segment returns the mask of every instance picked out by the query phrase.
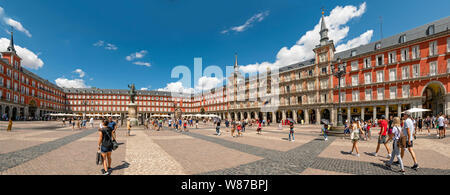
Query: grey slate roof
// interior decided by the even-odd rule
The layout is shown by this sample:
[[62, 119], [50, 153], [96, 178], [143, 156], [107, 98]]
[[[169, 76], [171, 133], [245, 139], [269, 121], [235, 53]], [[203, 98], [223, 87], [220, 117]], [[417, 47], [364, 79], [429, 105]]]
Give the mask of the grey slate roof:
[[[116, 95], [120, 94], [123, 95], [128, 95], [129, 90], [125, 89], [108, 89], [88, 88], [64, 88], [64, 92], [67, 93], [76, 93], [85, 94], [83, 93], [90, 94], [100, 94], [109, 95], [107, 94]], [[162, 91], [153, 91], [141, 90], [137, 90], [137, 95], [143, 95], [162, 96], [172, 96], [172, 92]], [[191, 96], [191, 94], [184, 94], [188, 96], [187, 97]]]
[[426, 24], [408, 31], [400, 33], [390, 37], [383, 39], [380, 41], [373, 42], [366, 45], [359, 46], [359, 47], [344, 51], [335, 54], [335, 60], [339, 58], [344, 59], [351, 57], [351, 52], [356, 50], [356, 55], [359, 55], [369, 53], [375, 51], [375, 47], [377, 43], [381, 43], [381, 49], [391, 47], [399, 44], [400, 36], [406, 35], [406, 42], [413, 40], [419, 39], [427, 36], [427, 30], [429, 26], [434, 25], [435, 30], [435, 34], [445, 31], [449, 30], [450, 22], [450, 16], [447, 17], [427, 24]]

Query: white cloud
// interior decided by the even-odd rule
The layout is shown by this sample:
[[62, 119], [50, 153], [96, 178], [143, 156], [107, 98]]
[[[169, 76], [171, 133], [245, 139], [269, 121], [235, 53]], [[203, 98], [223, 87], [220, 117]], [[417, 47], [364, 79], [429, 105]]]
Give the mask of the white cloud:
[[[43, 67], [44, 63], [39, 57], [38, 55], [31, 51], [18, 45], [15, 45], [15, 48], [17, 52], [17, 56], [18, 54], [22, 59], [22, 66], [24, 66], [24, 67], [36, 70]], [[0, 38], [0, 51], [6, 51], [10, 43], [10, 40], [5, 38]]]
[[85, 72], [81, 69], [77, 69], [73, 72], [79, 74], [79, 77], [82, 78], [85, 76]]
[[115, 45], [110, 43], [108, 43], [102, 40], [99, 40], [99, 41], [93, 44], [93, 46], [98, 47], [102, 47], [107, 50], [114, 50], [114, 51], [118, 49], [119, 48]]
[[55, 80], [56, 85], [60, 87], [67, 88], [89, 88], [91, 87], [86, 85], [84, 80], [82, 79], [77, 79], [71, 80], [64, 78], [59, 78]]
[[[329, 30], [329, 38], [334, 41], [337, 51], [353, 48], [370, 42], [373, 34], [373, 30], [369, 30], [358, 37], [340, 45], [340, 42], [347, 37], [350, 28], [346, 24], [352, 19], [362, 16], [366, 10], [366, 3], [364, 2], [358, 7], [350, 5], [344, 7], [340, 6], [335, 7], [330, 13], [330, 15], [325, 17], [326, 24]], [[308, 31], [298, 40], [296, 44], [290, 47], [283, 47], [278, 53], [276, 57], [276, 61], [272, 63], [270, 62], [265, 62], [246, 65], [240, 67], [241, 72], [252, 73], [259, 71], [266, 71], [267, 67], [273, 68], [276, 67], [281, 67], [289, 65], [314, 58], [313, 48], [320, 43], [320, 20], [313, 29]]]
[[24, 33], [29, 37], [31, 38], [32, 36], [30, 32], [19, 22], [11, 18], [6, 15], [3, 8], [1, 6], [0, 8], [0, 17], [3, 22], [8, 25], [13, 27], [19, 31]]
[[222, 80], [215, 77], [201, 77], [198, 81], [198, 86], [195, 87], [195, 90], [198, 91], [204, 90], [209, 90], [214, 88], [221, 84], [223, 84]]
[[358, 37], [348, 41], [344, 44], [342, 44], [336, 47], [336, 52], [339, 52], [347, 50], [354, 48], [370, 43], [371, 39], [373, 35], [373, 30], [368, 30], [368, 31], [362, 34]]
[[93, 46], [97, 47], [101, 47], [104, 46], [105, 42], [101, 40], [99, 40], [99, 41], [93, 44]]
[[5, 23], [13, 27], [19, 31], [24, 33], [29, 37], [31, 38], [32, 36], [30, 32], [22, 26], [23, 25], [19, 22], [10, 18], [4, 18]]
[[190, 94], [188, 93], [193, 93], [196, 91], [192, 88], [185, 88], [182, 83], [183, 82], [172, 82], [174, 83], [170, 83], [164, 88], [158, 89], [158, 91], [163, 91], [177, 93], [185, 93]]
[[150, 89], [148, 88], [141, 88], [140, 90], [144, 91], [148, 91]]
[[107, 50], [114, 50], [114, 51], [118, 49], [118, 47], [112, 44], [108, 43], [107, 44], [105, 48]]
[[125, 58], [129, 61], [132, 61], [136, 59], [140, 59], [144, 57], [148, 52], [149, 51], [143, 50], [142, 51], [130, 54], [130, 55]]
[[149, 67], [152, 65], [148, 62], [142, 62], [139, 61], [132, 63], [136, 65]]
[[264, 20], [269, 14], [269, 11], [266, 11], [256, 14], [246, 21], [243, 25], [237, 26], [235, 26], [221, 32], [223, 34], [225, 34], [231, 31], [240, 32], [242, 32], [246, 30], [250, 27], [251, 27], [253, 23], [260, 22]]

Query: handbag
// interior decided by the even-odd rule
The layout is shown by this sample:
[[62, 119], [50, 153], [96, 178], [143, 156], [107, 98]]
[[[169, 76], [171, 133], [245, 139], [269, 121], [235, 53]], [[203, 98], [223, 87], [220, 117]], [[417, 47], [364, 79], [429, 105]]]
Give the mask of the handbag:
[[103, 157], [101, 155], [100, 151], [97, 151], [96, 160], [96, 165], [100, 165], [103, 164]]

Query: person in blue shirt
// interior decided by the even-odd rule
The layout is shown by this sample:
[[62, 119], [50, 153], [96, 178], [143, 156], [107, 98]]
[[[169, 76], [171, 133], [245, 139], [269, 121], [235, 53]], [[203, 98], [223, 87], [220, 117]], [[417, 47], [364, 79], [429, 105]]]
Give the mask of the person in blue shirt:
[[116, 122], [113, 121], [112, 117], [109, 117], [108, 120], [108, 127], [110, 127], [112, 131], [112, 135], [114, 140], [116, 139], [116, 131], [117, 127], [118, 127]]

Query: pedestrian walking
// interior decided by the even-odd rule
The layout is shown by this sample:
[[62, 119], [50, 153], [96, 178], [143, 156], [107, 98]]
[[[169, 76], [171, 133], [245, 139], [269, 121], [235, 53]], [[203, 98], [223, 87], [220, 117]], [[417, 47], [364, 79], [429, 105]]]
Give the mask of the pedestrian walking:
[[350, 137], [352, 141], [353, 146], [352, 147], [352, 151], [351, 149], [350, 154], [353, 154], [353, 150], [354, 151], [356, 151], [356, 155], [355, 153], [354, 155], [358, 157], [360, 156], [359, 152], [358, 145], [357, 145], [360, 139], [360, 135], [359, 137], [361, 131], [361, 127], [358, 121], [354, 120], [353, 121], [351, 128], [352, 132], [351, 131]]
[[444, 137], [445, 120], [443, 113], [440, 113], [439, 115], [437, 126], [438, 124], [439, 134], [438, 139], [443, 139]]
[[103, 124], [103, 128], [99, 129], [98, 149], [101, 153], [103, 160], [103, 165], [102, 174], [105, 175], [110, 175], [112, 170], [111, 168], [111, 164], [112, 160], [111, 156], [113, 149], [113, 143], [112, 130], [108, 125], [108, 121], [104, 121]]
[[130, 136], [130, 132], [132, 127], [130, 119], [127, 119], [127, 136]]
[[295, 140], [295, 139], [294, 132], [295, 134], [294, 129], [294, 124], [292, 123], [290, 123], [290, 126], [289, 139], [290, 142], [294, 142]]
[[391, 153], [389, 148], [387, 144], [388, 130], [388, 123], [384, 115], [382, 115], [381, 120], [378, 121], [378, 124], [379, 122], [381, 128], [379, 134], [378, 138], [378, 142], [376, 152], [372, 153], [373, 156], [377, 156], [380, 148], [380, 145], [383, 144], [387, 150], [388, 156], [386, 157], [391, 158]]
[[89, 122], [92, 128], [94, 128], [94, 119], [92, 116], [90, 119], [90, 122]]
[[[406, 137], [406, 147], [411, 155], [412, 158], [414, 162], [414, 164], [412, 168], [413, 169], [417, 170], [419, 167], [419, 165], [417, 161], [415, 153], [413, 149], [413, 135], [415, 130], [414, 127], [413, 123], [410, 117], [410, 114], [406, 112], [403, 116], [404, 121], [403, 130], [403, 135], [407, 136]], [[401, 158], [404, 159], [404, 154], [405, 148], [401, 148]]]
[[220, 136], [221, 135], [220, 128], [221, 122], [219, 119], [216, 123], [216, 130], [217, 136]]
[[329, 125], [328, 124], [324, 124], [323, 128], [322, 126], [322, 131], [324, 138], [325, 142], [326, 140], [327, 142], [328, 138], [327, 134], [329, 130]]
[[234, 134], [236, 130], [236, 122], [233, 120], [232, 119], [231, 126], [231, 136], [234, 137], [236, 136]]
[[13, 123], [12, 119], [9, 119], [7, 130], [7, 132], [11, 132], [12, 131], [12, 127]]
[[[385, 164], [389, 169], [393, 163], [394, 158], [397, 157], [399, 163], [401, 168], [400, 172], [405, 175], [405, 171], [403, 163], [400, 152], [400, 148], [404, 148], [405, 147], [403, 144], [403, 140], [401, 140], [401, 136], [402, 132], [400, 119], [399, 117], [395, 117], [393, 120], [393, 131], [392, 129], [393, 137], [393, 152], [389, 162]], [[404, 135], [402, 139], [406, 139]]]
[[256, 122], [258, 123], [257, 130], [257, 134], [262, 135], [262, 125], [260, 121]]

